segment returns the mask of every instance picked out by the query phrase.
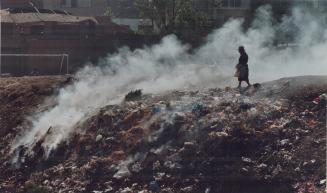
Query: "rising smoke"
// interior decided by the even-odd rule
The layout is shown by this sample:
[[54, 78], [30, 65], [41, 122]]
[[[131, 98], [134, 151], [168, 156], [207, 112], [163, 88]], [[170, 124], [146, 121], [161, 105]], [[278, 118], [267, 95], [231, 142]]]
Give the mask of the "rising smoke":
[[[61, 90], [57, 98], [58, 105], [44, 113], [32, 117], [32, 128], [18, 138], [12, 146], [13, 150], [21, 145], [32, 146], [35, 141], [45, 134], [50, 126], [55, 129], [45, 137], [43, 145], [48, 154], [61, 142], [68, 139], [70, 135], [76, 131], [75, 125], [89, 116], [101, 107], [110, 104], [116, 104], [121, 102], [125, 93], [135, 89], [142, 89], [146, 93], [159, 93], [176, 89], [195, 89], [213, 87], [221, 87], [227, 85], [236, 85], [233, 75], [238, 58], [237, 49], [239, 45], [244, 45], [249, 55], [250, 81], [254, 82], [271, 80], [283, 77], [302, 75], [318, 75], [327, 74], [327, 33], [326, 16], [318, 16], [299, 8], [294, 9], [291, 16], [286, 16], [278, 24], [272, 17], [269, 5], [258, 9], [256, 17], [251, 28], [245, 30], [242, 26], [242, 20], [238, 19], [229, 20], [222, 28], [216, 30], [207, 37], [207, 43], [198, 49], [191, 52], [189, 46], [182, 44], [173, 34], [164, 38], [160, 44], [132, 51], [127, 48], [120, 49], [118, 53], [108, 56], [96, 67], [86, 67], [77, 73], [79, 81]], [[282, 49], [276, 46], [276, 41], [290, 38], [296, 46]]]

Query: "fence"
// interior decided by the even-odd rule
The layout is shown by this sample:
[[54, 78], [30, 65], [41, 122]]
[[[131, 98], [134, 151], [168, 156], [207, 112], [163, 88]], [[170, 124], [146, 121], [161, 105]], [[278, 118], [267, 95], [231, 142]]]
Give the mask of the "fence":
[[69, 54], [0, 54], [0, 74], [5, 73], [9, 73], [15, 75], [26, 75], [32, 72], [36, 73], [36, 71], [41, 74], [47, 75], [54, 74], [60, 74], [69, 73]]

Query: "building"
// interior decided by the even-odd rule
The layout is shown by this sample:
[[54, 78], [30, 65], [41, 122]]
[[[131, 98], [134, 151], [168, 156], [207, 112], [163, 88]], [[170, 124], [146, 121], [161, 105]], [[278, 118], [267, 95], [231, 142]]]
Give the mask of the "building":
[[139, 27], [142, 23], [142, 22], [139, 17], [139, 12], [137, 8], [134, 3], [134, 0], [118, 0], [120, 1], [114, 0], [108, 0], [108, 7], [109, 7], [111, 11], [113, 16], [112, 19], [115, 23], [123, 25], [127, 25], [134, 31], [138, 31]]
[[[66, 73], [67, 71], [62, 69], [68, 69], [70, 73], [82, 65], [87, 61], [91, 61], [110, 52], [112, 52], [123, 45], [127, 45], [130, 40], [134, 38], [128, 28], [111, 22], [107, 17], [97, 17], [75, 16], [69, 15], [62, 12], [55, 12], [51, 10], [41, 9], [37, 12], [32, 9], [23, 9], [19, 10], [17, 9], [0, 10], [1, 26], [1, 72], [16, 75], [23, 75], [28, 74], [37, 69], [42, 74], [51, 74]], [[68, 62], [69, 66], [65, 66]]]
[[219, 3], [221, 4], [213, 11], [213, 18], [216, 22], [214, 23], [219, 26], [223, 24], [223, 23], [227, 21], [231, 18], [242, 18], [246, 21], [244, 22], [248, 22], [250, 18], [250, 0], [223, 0]]
[[289, 13], [292, 7], [298, 6], [315, 9], [316, 10], [327, 10], [327, 0], [195, 0], [195, 9], [202, 12], [207, 13], [210, 20], [213, 21], [215, 27], [219, 27], [229, 19], [232, 18], [243, 18], [247, 26], [251, 21], [257, 8], [263, 5], [271, 5], [274, 15], [278, 17]]
[[254, 9], [262, 5], [268, 4], [272, 6], [273, 10], [281, 14], [287, 12], [291, 7], [298, 6], [309, 8], [317, 9], [318, 10], [321, 8], [325, 9], [327, 6], [327, 1], [325, 0], [287, 0], [289, 1], [281, 0], [251, 0], [251, 8]]
[[195, 0], [194, 4], [194, 8], [198, 11], [200, 11], [207, 14], [209, 20], [213, 22], [213, 27], [219, 27], [229, 19], [232, 18], [243, 18], [246, 20], [248, 20], [250, 16], [250, 1], [252, 0]]
[[43, 8], [47, 9], [56, 10], [64, 10], [74, 15], [87, 16], [103, 16], [107, 10], [107, 0], [42, 0], [43, 2]]
[[18, 8], [29, 7], [31, 6], [30, 2], [32, 2], [36, 7], [41, 8], [42, 8], [43, 4], [42, 0], [1, 0], [0, 3], [0, 7], [1, 9], [12, 8]]

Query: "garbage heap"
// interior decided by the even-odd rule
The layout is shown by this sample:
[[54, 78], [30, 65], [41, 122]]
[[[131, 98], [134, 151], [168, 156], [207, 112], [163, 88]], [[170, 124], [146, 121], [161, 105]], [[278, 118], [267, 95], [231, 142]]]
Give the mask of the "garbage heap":
[[[6, 154], [6, 149], [2, 152], [0, 185], [1, 192], [67, 192], [71, 193], [84, 192], [104, 193], [113, 192], [126, 193], [171, 192], [204, 193], [217, 192], [296, 192], [300, 193], [311, 192], [324, 192], [326, 184], [325, 178], [326, 136], [326, 111], [310, 110], [316, 106], [306, 92], [303, 96], [289, 97], [280, 97], [260, 90], [259, 87], [242, 92], [230, 88], [199, 91], [173, 91], [158, 95], [144, 95], [134, 98], [130, 96], [122, 104], [103, 107], [88, 119], [76, 126], [78, 130], [69, 141], [64, 142], [45, 159], [42, 141], [36, 142], [32, 154], [26, 153], [23, 147], [18, 148], [14, 154]], [[313, 97], [319, 93], [312, 93]]]

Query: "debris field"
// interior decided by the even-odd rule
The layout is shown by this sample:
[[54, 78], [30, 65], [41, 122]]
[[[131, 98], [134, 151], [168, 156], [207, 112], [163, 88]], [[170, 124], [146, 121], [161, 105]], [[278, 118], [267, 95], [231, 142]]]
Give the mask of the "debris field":
[[[42, 138], [33, 145], [32, 152], [28, 152], [23, 145], [10, 154], [10, 145], [18, 134], [25, 129], [25, 116], [56, 106], [53, 98], [59, 89], [74, 80], [68, 77], [24, 77], [22, 78], [0, 78], [0, 101], [1, 125], [0, 156], [0, 192], [20, 192], [109, 193], [113, 192], [122, 193], [174, 192], [197, 193], [231, 192], [244, 193], [268, 192], [321, 193], [326, 189], [326, 108], [312, 102], [317, 97], [327, 92], [327, 77], [301, 77], [287, 78], [256, 85], [248, 89], [239, 90], [229, 87], [190, 91], [186, 90], [171, 91], [159, 94], [143, 94], [141, 90], [131, 91], [120, 104], [104, 106], [91, 116], [77, 125], [77, 130], [68, 141], [63, 142], [47, 158], [42, 147]], [[45, 134], [51, 136], [53, 127]]]

